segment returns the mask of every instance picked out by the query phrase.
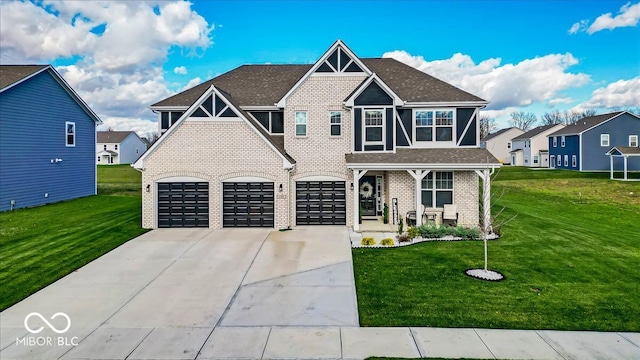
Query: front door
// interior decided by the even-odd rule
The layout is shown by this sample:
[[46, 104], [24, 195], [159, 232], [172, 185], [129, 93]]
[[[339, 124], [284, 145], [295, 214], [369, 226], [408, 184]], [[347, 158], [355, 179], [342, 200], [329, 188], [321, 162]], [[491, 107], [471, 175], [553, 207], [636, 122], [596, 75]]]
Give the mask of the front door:
[[358, 192], [359, 190], [360, 206], [361, 216], [376, 216], [376, 197], [375, 176], [363, 176], [360, 181], [359, 187]]

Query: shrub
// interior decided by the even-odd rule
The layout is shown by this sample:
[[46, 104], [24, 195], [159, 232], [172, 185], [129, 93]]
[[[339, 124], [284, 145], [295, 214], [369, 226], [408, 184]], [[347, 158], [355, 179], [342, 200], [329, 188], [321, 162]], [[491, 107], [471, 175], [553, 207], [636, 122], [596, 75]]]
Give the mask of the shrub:
[[395, 245], [395, 243], [393, 239], [389, 238], [385, 238], [380, 241], [380, 245], [385, 246], [391, 246]]
[[420, 234], [419, 230], [414, 226], [410, 226], [407, 230], [407, 235], [412, 239], [416, 238], [421, 235]]
[[479, 230], [475, 228], [467, 228], [459, 226], [452, 228], [456, 232], [452, 235], [467, 240], [473, 240], [478, 239], [482, 236]]
[[396, 238], [398, 241], [399, 242], [410, 242], [411, 240], [411, 239], [408, 234], [400, 234], [396, 236]]
[[372, 237], [366, 237], [362, 239], [361, 244], [362, 245], [367, 246], [371, 246], [376, 244], [376, 242], [374, 238]]
[[402, 216], [400, 214], [399, 218], [398, 229], [398, 234], [402, 234], [404, 231], [404, 225]]

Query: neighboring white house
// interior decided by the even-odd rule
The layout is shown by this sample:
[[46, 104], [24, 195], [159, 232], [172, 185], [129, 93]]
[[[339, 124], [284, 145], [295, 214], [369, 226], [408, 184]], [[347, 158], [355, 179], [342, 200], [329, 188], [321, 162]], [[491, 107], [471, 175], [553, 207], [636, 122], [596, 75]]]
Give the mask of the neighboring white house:
[[133, 131], [98, 131], [96, 144], [97, 164], [130, 164], [134, 162], [146, 151], [147, 147], [146, 143]]
[[547, 135], [564, 128], [565, 125], [558, 124], [556, 125], [549, 125], [539, 126], [520, 135], [512, 139], [511, 161], [511, 165], [517, 166], [538, 167], [549, 167], [548, 156], [548, 144]]
[[481, 140], [480, 144], [481, 148], [487, 149], [490, 152], [503, 164], [511, 164], [511, 159], [510, 152], [512, 149], [511, 139], [524, 133], [524, 131], [516, 127], [512, 127], [499, 130], [496, 132], [488, 135]]

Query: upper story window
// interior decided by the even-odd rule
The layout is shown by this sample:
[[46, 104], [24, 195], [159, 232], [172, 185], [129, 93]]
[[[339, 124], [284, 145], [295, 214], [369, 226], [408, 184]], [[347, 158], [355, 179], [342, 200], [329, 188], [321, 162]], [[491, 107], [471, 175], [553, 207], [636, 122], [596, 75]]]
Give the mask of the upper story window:
[[510, 149], [512, 148], [512, 142], [510, 141], [508, 142], [507, 143], [507, 148]]
[[342, 124], [341, 117], [343, 112], [339, 111], [331, 111], [330, 114], [330, 135], [335, 137], [340, 136], [341, 136], [342, 132], [341, 130]]
[[364, 113], [365, 139], [365, 143], [383, 143], [383, 134], [384, 130], [383, 126], [384, 120], [384, 110], [365, 110]]
[[561, 136], [561, 147], [565, 147], [565, 142], [566, 144], [565, 140], [565, 136]]
[[76, 131], [75, 122], [65, 122], [66, 134], [66, 146], [71, 147], [75, 146], [76, 142]]
[[250, 112], [256, 119], [269, 133], [274, 134], [280, 134], [284, 133], [284, 117], [283, 112]]
[[553, 145], [551, 146], [556, 147], [557, 147], [557, 138], [555, 135], [552, 139]]
[[184, 112], [182, 111], [172, 111], [170, 112], [164, 111], [160, 113], [160, 120], [161, 130], [165, 130], [177, 122]]
[[118, 150], [118, 146], [116, 143], [114, 146], [114, 150]]
[[610, 143], [609, 140], [609, 134], [601, 134], [600, 140], [602, 148], [603, 147], [608, 147]]
[[302, 137], [307, 136], [307, 113], [303, 111], [299, 111], [295, 112], [295, 126], [296, 136]]
[[415, 112], [415, 121], [416, 141], [453, 141], [453, 134], [454, 114], [454, 110], [419, 110]]
[[107, 146], [105, 143], [103, 146], [103, 150], [107, 150]]
[[629, 138], [629, 147], [638, 147], [638, 135], [630, 135]]
[[422, 181], [422, 204], [427, 208], [431, 208], [435, 207], [440, 208], [447, 204], [453, 204], [453, 172], [430, 172]]

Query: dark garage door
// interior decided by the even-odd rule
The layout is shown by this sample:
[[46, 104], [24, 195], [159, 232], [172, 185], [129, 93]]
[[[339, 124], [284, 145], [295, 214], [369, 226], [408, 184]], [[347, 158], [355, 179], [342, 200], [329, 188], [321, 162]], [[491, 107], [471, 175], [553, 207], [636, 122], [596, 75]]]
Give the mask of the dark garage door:
[[223, 227], [274, 227], [274, 184], [267, 182], [237, 182], [233, 183], [225, 182], [223, 185]]
[[346, 193], [345, 182], [318, 181], [316, 182], [296, 182], [296, 225], [346, 225]]
[[158, 227], [164, 228], [171, 227], [209, 227], [209, 184], [206, 182], [177, 182], [175, 183], [158, 183]]

